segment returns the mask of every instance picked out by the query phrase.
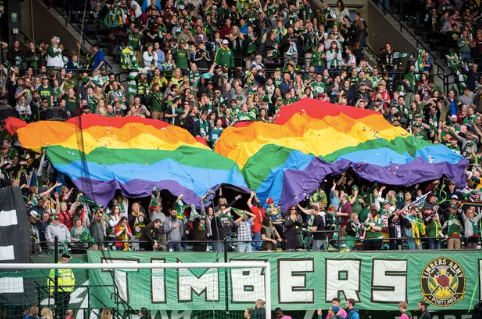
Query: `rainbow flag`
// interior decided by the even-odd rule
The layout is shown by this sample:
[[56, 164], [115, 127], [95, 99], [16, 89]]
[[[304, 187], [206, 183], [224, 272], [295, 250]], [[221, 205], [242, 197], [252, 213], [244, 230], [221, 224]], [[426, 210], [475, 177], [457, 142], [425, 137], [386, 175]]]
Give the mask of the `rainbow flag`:
[[408, 186], [425, 181], [437, 179], [445, 175], [460, 187], [465, 185], [464, 171], [469, 161], [440, 144], [433, 144], [414, 137], [402, 128], [390, 125], [380, 113], [348, 106], [334, 105], [326, 102], [306, 98], [281, 109], [275, 120], [275, 124], [256, 122], [244, 127], [226, 129], [214, 148], [216, 152], [238, 163], [250, 189], [256, 191], [258, 197], [263, 203], [269, 196], [284, 209], [304, 199], [315, 191], [326, 176], [339, 174], [351, 168], [360, 177], [366, 180], [391, 185]]
[[206, 146], [199, 143], [187, 130], [159, 121], [137, 117], [109, 118], [98, 115], [82, 115], [66, 122], [46, 121], [31, 123], [26, 126], [18, 125], [14, 129], [23, 147], [38, 152], [44, 149], [55, 169], [69, 176], [73, 183], [91, 199], [105, 206], [114, 196], [116, 190], [120, 189], [126, 197], [141, 197], [150, 196], [154, 187], [168, 190], [175, 196], [183, 194], [183, 202], [201, 207], [201, 196], [210, 190], [215, 190], [220, 184], [226, 184], [246, 190], [246, 184], [237, 164], [233, 161], [213, 152]]

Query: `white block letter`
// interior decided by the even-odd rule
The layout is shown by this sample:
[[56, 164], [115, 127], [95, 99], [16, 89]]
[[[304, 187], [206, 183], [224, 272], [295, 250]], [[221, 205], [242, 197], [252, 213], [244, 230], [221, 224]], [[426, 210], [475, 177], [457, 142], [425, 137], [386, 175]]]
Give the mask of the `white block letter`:
[[325, 289], [326, 293], [326, 302], [330, 303], [333, 298], [340, 298], [339, 294], [343, 292], [345, 299], [352, 298], [357, 302], [361, 301], [358, 295], [360, 288], [360, 282], [361, 260], [343, 259], [344, 260], [332, 259], [326, 259], [326, 276], [325, 281], [326, 285]]
[[279, 299], [279, 303], [314, 303], [314, 289], [307, 289], [306, 276], [306, 272], [314, 272], [314, 260], [309, 258], [310, 259], [278, 259], [278, 271]]
[[[165, 282], [165, 269], [155, 269], [153, 268], [151, 272], [151, 279], [152, 301], [154, 303], [166, 303]], [[156, 263], [163, 263], [166, 261], [163, 259], [151, 259], [151, 263], [155, 264]]]
[[190, 269], [184, 268], [178, 268], [178, 301], [192, 301], [192, 292], [199, 296], [204, 293], [205, 295], [205, 301], [219, 301], [219, 280], [218, 269], [210, 268], [205, 271], [198, 277], [192, 273], [200, 273], [204, 269], [193, 269], [193, 272]]
[[[254, 302], [258, 299], [265, 300], [265, 293], [264, 274], [262, 274], [263, 268], [232, 268], [230, 271], [231, 282], [231, 286], [232, 302]], [[237, 260], [231, 260], [231, 264], [232, 263], [240, 262]], [[242, 262], [248, 262], [250, 261], [244, 260]]]
[[403, 301], [407, 301], [407, 260], [388, 260], [372, 259], [372, 302], [389, 303], [398, 303]]
[[[114, 271], [114, 278], [115, 284], [118, 290], [119, 297], [126, 302], [129, 302], [128, 275], [127, 277], [127, 272], [137, 272], [137, 269], [125, 269], [121, 271]], [[125, 263], [127, 264], [138, 263], [138, 260], [134, 260], [118, 259], [113, 258], [111, 259], [102, 259], [102, 263], [108, 264], [111, 263]], [[112, 269], [107, 268], [102, 271], [111, 271]]]

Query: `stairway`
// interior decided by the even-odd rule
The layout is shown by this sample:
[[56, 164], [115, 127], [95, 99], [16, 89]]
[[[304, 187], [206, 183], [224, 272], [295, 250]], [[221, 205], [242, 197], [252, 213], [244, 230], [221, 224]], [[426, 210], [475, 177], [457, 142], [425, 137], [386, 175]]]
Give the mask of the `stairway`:
[[[109, 72], [118, 73], [122, 72], [120, 64], [114, 62], [113, 57], [109, 55], [110, 53], [110, 41], [108, 37], [109, 31], [104, 27], [103, 22], [99, 20], [96, 14], [92, 11], [87, 10], [84, 19], [84, 10], [80, 11], [70, 10], [70, 12], [65, 12], [64, 8], [55, 6], [52, 0], [33, 0], [36, 2], [34, 8], [41, 6], [40, 8], [49, 12], [51, 16], [43, 16], [35, 15], [35, 26], [44, 19], [48, 19], [55, 18], [66, 29], [73, 39], [80, 40], [80, 33], [83, 27], [84, 32], [83, 33], [81, 48], [84, 54], [89, 52], [93, 44], [98, 44], [101, 51], [104, 52], [106, 64]], [[52, 36], [57, 34], [58, 30], [53, 32], [48, 39]]]
[[447, 75], [452, 73], [447, 64], [445, 55], [449, 48], [437, 38], [431, 37], [428, 31], [426, 31], [423, 25], [417, 25], [415, 18], [406, 17], [401, 14], [401, 10], [392, 5], [389, 12], [385, 14], [386, 19], [394, 26], [400, 28], [400, 24], [402, 25], [401, 32], [406, 39], [415, 47], [427, 50], [432, 58], [432, 64], [437, 66], [437, 73]]

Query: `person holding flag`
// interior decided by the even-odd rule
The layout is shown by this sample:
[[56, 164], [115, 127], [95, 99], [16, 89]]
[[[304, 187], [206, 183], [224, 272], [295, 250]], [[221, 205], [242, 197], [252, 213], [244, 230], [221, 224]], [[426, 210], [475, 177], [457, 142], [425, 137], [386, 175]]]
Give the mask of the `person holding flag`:
[[[262, 222], [266, 214], [265, 210], [262, 205], [262, 204], [257, 198], [255, 192], [251, 192], [251, 195], [247, 202], [247, 204], [251, 211], [256, 217], [253, 221], [252, 231], [253, 235], [253, 245], [256, 250], [260, 250], [262, 243], [261, 238], [261, 234]], [[253, 206], [253, 199], [256, 205], [257, 206]]]

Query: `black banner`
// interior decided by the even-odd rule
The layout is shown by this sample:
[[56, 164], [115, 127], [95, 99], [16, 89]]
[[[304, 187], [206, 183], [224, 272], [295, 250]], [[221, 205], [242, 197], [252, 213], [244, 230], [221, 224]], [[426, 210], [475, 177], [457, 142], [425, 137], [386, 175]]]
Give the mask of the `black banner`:
[[[0, 263], [30, 263], [31, 243], [28, 218], [20, 188], [16, 187], [0, 188]], [[36, 302], [36, 296], [33, 279], [29, 278], [29, 271], [24, 272], [12, 270], [0, 270], [0, 304], [9, 305], [27, 305]]]

